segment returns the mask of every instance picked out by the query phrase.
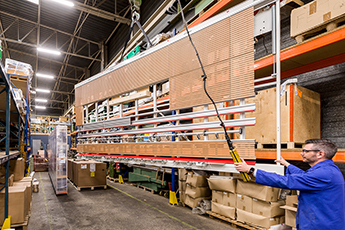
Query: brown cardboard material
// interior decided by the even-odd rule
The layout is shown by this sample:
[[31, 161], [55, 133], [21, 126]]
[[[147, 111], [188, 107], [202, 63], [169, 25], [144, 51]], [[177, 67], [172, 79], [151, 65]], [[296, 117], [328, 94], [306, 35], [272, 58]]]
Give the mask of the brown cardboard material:
[[236, 207], [237, 203], [237, 195], [233, 193], [227, 192], [223, 192], [223, 195], [222, 204], [226, 206]]
[[236, 208], [239, 209], [250, 212], [252, 212], [253, 204], [253, 198], [246, 196], [245, 195], [237, 194]]
[[236, 182], [237, 180], [231, 177], [219, 176], [210, 176], [212, 177], [208, 178], [208, 183], [211, 190], [223, 191], [235, 193], [236, 191]]
[[286, 205], [280, 207], [280, 208], [285, 209], [285, 223], [287, 226], [296, 227], [296, 215], [297, 211], [298, 199], [297, 195], [293, 195], [291, 196], [287, 196], [286, 199]]
[[278, 200], [279, 191], [280, 189], [272, 187], [262, 185], [250, 182], [244, 182], [238, 179], [237, 183], [236, 192], [240, 194], [250, 196], [250, 197], [269, 202], [274, 202]]
[[187, 183], [188, 184], [194, 187], [204, 187], [208, 186], [206, 178], [206, 176], [198, 176], [192, 173], [193, 172], [188, 172], [186, 181]]
[[280, 218], [281, 217], [273, 217], [275, 218], [266, 217], [248, 212], [240, 209], [237, 209], [237, 220], [244, 223], [248, 223], [256, 225], [263, 227], [268, 228], [273, 225], [279, 224]]
[[[14, 178], [13, 179], [14, 181], [18, 181], [22, 179], [24, 176], [24, 169], [25, 171], [24, 164], [24, 159], [22, 158], [18, 158], [9, 161], [9, 175], [14, 174]], [[6, 170], [5, 165], [6, 164], [2, 164], [0, 167], [0, 176], [5, 175]]]
[[30, 212], [31, 208], [32, 194], [32, 183], [29, 181], [21, 181], [23, 180], [16, 182], [13, 183], [13, 187], [19, 187], [26, 186], [27, 188], [26, 197], [27, 207]]
[[185, 199], [185, 204], [190, 207], [193, 208], [197, 206], [199, 201], [202, 199], [204, 199], [203, 197], [195, 198], [193, 198], [186, 194]]
[[73, 180], [74, 184], [78, 187], [87, 187], [98, 186], [102, 186], [106, 185], [106, 163], [103, 163], [95, 161], [76, 161], [78, 162], [73, 162]]
[[185, 169], [178, 169], [179, 181], [186, 181], [187, 179], [187, 174], [189, 172]]
[[185, 203], [186, 197], [186, 195], [184, 191], [179, 191], [180, 198], [179, 196], [180, 200], [180, 202]]
[[73, 161], [72, 159], [68, 159], [67, 164], [67, 176], [70, 181], [73, 181], [73, 171], [72, 169], [73, 165]]
[[207, 197], [211, 196], [211, 192], [209, 188], [207, 187], [194, 187], [187, 184], [186, 191], [185, 190], [186, 195], [187, 195], [193, 198], [203, 197]]
[[252, 213], [260, 215], [267, 217], [273, 217], [280, 216], [284, 215], [284, 210], [279, 207], [283, 205], [284, 205], [285, 201], [269, 202], [261, 201], [254, 198], [253, 201], [253, 206]]
[[228, 206], [227, 206], [213, 202], [212, 201], [211, 210], [214, 212], [224, 216], [228, 217], [232, 219], [235, 219], [236, 208]]
[[11, 174], [9, 177], [8, 181], [8, 185], [11, 186], [13, 186], [14, 178], [14, 174]]
[[180, 181], [178, 182], [179, 186], [179, 190], [185, 192], [186, 191], [186, 187], [187, 185], [185, 181]]
[[219, 204], [223, 204], [223, 192], [214, 190], [212, 190], [212, 202], [219, 203]]
[[[11, 224], [23, 223], [25, 220], [25, 218], [28, 213], [28, 209], [26, 199], [25, 199], [27, 195], [27, 187], [25, 186], [13, 186], [8, 188], [9, 193], [8, 202], [8, 215], [11, 215]], [[2, 225], [4, 218], [4, 208], [3, 208], [5, 204], [5, 190], [2, 190], [0, 194], [0, 208], [0, 220], [0, 224]]]

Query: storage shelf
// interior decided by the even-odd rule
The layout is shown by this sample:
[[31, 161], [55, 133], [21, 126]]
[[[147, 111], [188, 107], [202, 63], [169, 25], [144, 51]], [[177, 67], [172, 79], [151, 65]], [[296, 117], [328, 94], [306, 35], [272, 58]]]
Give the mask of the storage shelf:
[[7, 157], [6, 152], [0, 152], [0, 164], [2, 164], [12, 159], [13, 159], [17, 158], [20, 154], [20, 152], [18, 151], [10, 151], [8, 156]]

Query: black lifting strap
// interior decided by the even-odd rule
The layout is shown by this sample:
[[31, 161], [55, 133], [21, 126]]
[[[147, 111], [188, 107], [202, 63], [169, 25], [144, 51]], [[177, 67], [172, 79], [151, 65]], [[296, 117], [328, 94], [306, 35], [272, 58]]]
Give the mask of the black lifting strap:
[[140, 23], [137, 19], [135, 15], [132, 17], [132, 21], [127, 38], [122, 52], [121, 57], [119, 62], [121, 62], [123, 58], [124, 53], [126, 49], [131, 36], [131, 34], [133, 30], [135, 24], [137, 24], [144, 36], [147, 41], [148, 45], [148, 49], [149, 48], [153, 46], [150, 40], [142, 27]]

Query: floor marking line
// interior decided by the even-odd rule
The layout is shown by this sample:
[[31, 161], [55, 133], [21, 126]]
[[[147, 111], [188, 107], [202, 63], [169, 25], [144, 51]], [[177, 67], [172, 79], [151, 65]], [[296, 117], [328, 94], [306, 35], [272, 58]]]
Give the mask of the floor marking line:
[[195, 227], [188, 224], [189, 223], [184, 222], [181, 220], [175, 217], [170, 215], [167, 213], [163, 211], [158, 209], [159, 208], [154, 207], [151, 205], [137, 198], [132, 195], [128, 194], [128, 193], [121, 190], [107, 183], [107, 185], [111, 187], [128, 196], [150, 207], [167, 216], [170, 218], [175, 220], [189, 227], [195, 229], [199, 229]]
[[52, 224], [50, 215], [48, 209], [48, 205], [47, 200], [45, 194], [43, 183], [40, 171], [39, 174], [41, 187], [43, 194], [44, 202], [48, 218], [49, 225], [49, 229], [52, 230], [53, 230], [51, 224]]

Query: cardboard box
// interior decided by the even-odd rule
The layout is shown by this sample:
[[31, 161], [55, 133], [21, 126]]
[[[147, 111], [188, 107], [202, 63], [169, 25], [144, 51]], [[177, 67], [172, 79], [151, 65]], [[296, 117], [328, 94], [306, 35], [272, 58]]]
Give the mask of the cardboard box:
[[236, 191], [236, 182], [237, 180], [231, 177], [219, 176], [210, 176], [212, 177], [208, 178], [208, 184], [211, 190], [223, 191], [235, 193]]
[[267, 217], [273, 217], [280, 216], [284, 215], [284, 210], [279, 207], [283, 205], [284, 205], [285, 201], [269, 202], [261, 201], [254, 198], [253, 200], [253, 204], [252, 213], [260, 215]]
[[74, 161], [73, 164], [72, 168], [73, 172], [73, 180], [74, 184], [78, 187], [87, 187], [98, 186], [102, 186], [106, 185], [106, 163], [96, 162], [98, 161]]
[[296, 217], [297, 211], [298, 199], [296, 195], [292, 195], [294, 196], [287, 196], [286, 199], [286, 204], [285, 206], [281, 206], [282, 209], [285, 209], [285, 223], [287, 226], [296, 227]]
[[20, 182], [15, 182], [13, 183], [13, 187], [25, 187], [23, 186], [27, 187], [26, 195], [25, 200], [27, 204], [26, 203], [27, 211], [30, 211], [31, 209], [32, 193], [32, 183], [28, 181], [24, 182], [26, 181], [18, 181]]
[[231, 177], [233, 173], [227, 172], [219, 172], [219, 176], [227, 176]]
[[[8, 213], [11, 217], [11, 224], [16, 224], [25, 222], [25, 218], [28, 213], [28, 209], [26, 200], [27, 194], [27, 187], [25, 186], [13, 186], [8, 188], [9, 193], [8, 202]], [[1, 226], [4, 220], [4, 216], [5, 194], [5, 190], [0, 191], [0, 208], [0, 221]]]
[[253, 198], [243, 195], [239, 194], [238, 194], [237, 195], [236, 208], [239, 209], [250, 212], [252, 212], [253, 204]]
[[69, 180], [73, 182], [73, 169], [72, 171], [73, 165], [73, 161], [72, 159], [68, 159], [67, 164], [67, 176]]
[[214, 190], [212, 190], [212, 202], [219, 203], [219, 204], [223, 204], [223, 192]]
[[185, 169], [179, 169], [181, 168], [178, 169], [179, 181], [186, 181], [187, 179], [187, 175], [188, 171]]
[[294, 37], [298, 35], [302, 34], [318, 27], [324, 28], [329, 23], [338, 19], [341, 19], [345, 14], [343, 6], [343, 2], [339, 0], [315, 0], [305, 5], [295, 9], [291, 13], [291, 37]]
[[239, 209], [237, 209], [237, 220], [244, 223], [247, 223], [260, 226], [263, 227], [268, 228], [273, 225], [279, 224], [280, 218], [281, 217], [273, 217], [275, 218], [266, 217], [249, 212]]
[[180, 202], [185, 203], [186, 197], [186, 195], [184, 191], [179, 191], [180, 198], [179, 196], [180, 200]]
[[187, 184], [185, 194], [193, 198], [203, 197], [207, 197], [211, 196], [211, 192], [209, 188], [207, 187], [194, 187]]
[[[18, 158], [9, 161], [9, 175], [14, 174], [13, 181], [17, 181], [21, 180], [24, 176], [25, 165], [24, 164], [24, 159], [22, 158]], [[0, 175], [3, 176], [4, 176], [6, 171], [5, 164], [2, 164], [0, 167]]]
[[193, 198], [186, 194], [185, 199], [185, 204], [190, 207], [193, 208], [197, 206], [198, 206], [198, 202], [202, 199], [204, 199], [203, 197], [195, 198]]
[[187, 184], [188, 184], [194, 187], [204, 187], [208, 186], [207, 180], [206, 178], [208, 177], [204, 176], [197, 176], [192, 172], [188, 172], [187, 174], [187, 178], [186, 180]]
[[222, 204], [226, 206], [236, 207], [237, 203], [237, 195], [233, 193], [229, 192], [223, 192]]
[[59, 121], [62, 122], [67, 122], [68, 120], [68, 118], [66, 117], [59, 117]]
[[211, 212], [212, 211], [221, 215], [228, 217], [232, 219], [235, 219], [236, 215], [236, 208], [228, 206], [223, 205], [218, 203], [212, 202], [211, 208]]
[[269, 202], [274, 202], [278, 200], [279, 193], [280, 189], [272, 187], [262, 185], [250, 182], [244, 182], [238, 179], [237, 183], [236, 192], [240, 194], [250, 196], [250, 197]]
[[185, 181], [180, 181], [178, 182], [179, 186], [179, 190], [185, 192], [186, 191], [186, 187], [187, 185]]

